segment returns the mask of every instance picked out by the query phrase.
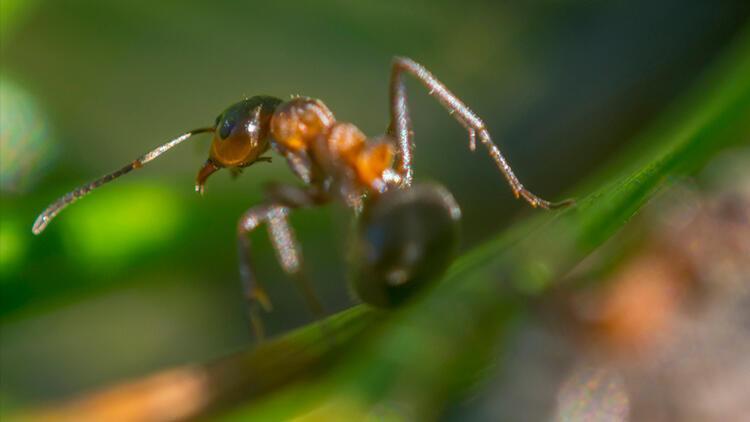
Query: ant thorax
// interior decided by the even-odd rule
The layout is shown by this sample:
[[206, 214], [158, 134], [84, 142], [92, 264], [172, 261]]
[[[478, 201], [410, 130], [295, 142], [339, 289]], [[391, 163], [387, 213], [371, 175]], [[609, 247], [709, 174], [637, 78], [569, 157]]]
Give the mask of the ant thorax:
[[298, 97], [279, 106], [271, 120], [271, 134], [281, 148], [293, 155], [303, 154], [308, 156], [316, 171], [320, 173], [316, 179], [321, 180], [333, 180], [334, 185], [348, 184], [347, 190], [355, 190], [361, 193], [384, 192], [387, 186], [386, 174], [392, 167], [396, 151], [392, 141], [387, 138], [370, 140], [354, 124], [336, 121], [332, 113], [320, 100]]
[[336, 121], [334, 115], [322, 101], [305, 97], [297, 97], [278, 106], [271, 120], [271, 133], [273, 137], [284, 149], [292, 152], [309, 151], [312, 143], [318, 136], [326, 134]]

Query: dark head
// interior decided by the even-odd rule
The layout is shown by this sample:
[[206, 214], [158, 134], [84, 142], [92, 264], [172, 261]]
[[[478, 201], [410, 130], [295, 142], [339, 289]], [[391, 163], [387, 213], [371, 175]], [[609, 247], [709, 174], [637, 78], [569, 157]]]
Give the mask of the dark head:
[[267, 96], [255, 96], [232, 105], [224, 111], [216, 118], [214, 135], [211, 146], [209, 159], [199, 173], [197, 178], [196, 189], [200, 191], [208, 176], [217, 170], [224, 167], [235, 168], [247, 167], [257, 161], [269, 147], [268, 141], [270, 121], [275, 110], [282, 101], [276, 98]]
[[73, 190], [52, 203], [39, 215], [32, 228], [33, 233], [38, 234], [42, 232], [53, 218], [69, 205], [97, 188], [147, 164], [169, 150], [196, 135], [209, 132], [214, 134], [209, 158], [198, 174], [196, 188], [201, 193], [206, 179], [214, 172], [224, 167], [237, 168], [245, 167], [262, 159], [261, 154], [268, 150], [268, 139], [270, 131], [270, 121], [277, 107], [283, 102], [279, 99], [267, 96], [257, 96], [239, 102], [231, 106], [218, 116], [213, 127], [207, 127], [191, 130], [145, 154], [121, 168]]
[[360, 217], [354, 249], [354, 273], [352, 278], [354, 290], [364, 302], [380, 307], [395, 306], [408, 299], [429, 282], [440, 276], [450, 264], [458, 247], [460, 210], [451, 194], [443, 186], [427, 184], [413, 186], [409, 188], [389, 191], [371, 200]]

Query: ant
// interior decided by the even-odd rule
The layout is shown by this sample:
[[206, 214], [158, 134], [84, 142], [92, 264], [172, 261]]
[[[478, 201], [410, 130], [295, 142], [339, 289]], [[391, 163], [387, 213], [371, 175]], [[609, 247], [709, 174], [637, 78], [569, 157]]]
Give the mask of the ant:
[[395, 57], [392, 64], [390, 79], [390, 122], [386, 135], [370, 140], [353, 124], [339, 121], [321, 100], [305, 97], [295, 97], [288, 101], [269, 96], [254, 96], [230, 106], [216, 118], [213, 126], [192, 130], [147, 153], [118, 170], [80, 187], [59, 198], [38, 216], [31, 231], [39, 235], [55, 216], [70, 204], [102, 185], [143, 166], [192, 136], [204, 133], [213, 133], [209, 157], [198, 173], [195, 188], [202, 195], [207, 177], [224, 167], [236, 172], [257, 162], [270, 161], [264, 154], [271, 148], [286, 159], [292, 171], [303, 182], [303, 186], [273, 184], [267, 185], [265, 202], [246, 211], [237, 224], [239, 271], [248, 303], [251, 323], [257, 337], [263, 338], [263, 328], [259, 314], [260, 309], [271, 311], [271, 303], [265, 291], [257, 281], [251, 263], [249, 233], [265, 223], [282, 269], [297, 281], [311, 309], [320, 316], [322, 309], [302, 271], [302, 255], [287, 217], [293, 209], [318, 206], [334, 201], [342, 202], [358, 216], [354, 255], [353, 288], [363, 301], [378, 307], [394, 306], [409, 298], [425, 283], [441, 274], [447, 267], [456, 251], [461, 210], [451, 195], [443, 186], [432, 184], [413, 184], [412, 156], [413, 140], [403, 74], [414, 76], [449, 112], [468, 132], [470, 150], [475, 151], [478, 142], [485, 146], [517, 198], [522, 198], [532, 206], [550, 209], [570, 205], [572, 200], [550, 203], [524, 188], [493, 141], [483, 121], [424, 67], [409, 58]]

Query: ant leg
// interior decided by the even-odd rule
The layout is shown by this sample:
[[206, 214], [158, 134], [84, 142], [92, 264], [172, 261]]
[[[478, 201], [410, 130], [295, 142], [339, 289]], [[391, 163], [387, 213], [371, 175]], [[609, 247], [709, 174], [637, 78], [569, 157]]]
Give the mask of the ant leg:
[[275, 151], [285, 158], [294, 174], [298, 177], [306, 184], [310, 184], [312, 179], [312, 164], [309, 155], [303, 151], [291, 151], [279, 143], [272, 140], [271, 146]]
[[250, 250], [251, 244], [248, 234], [259, 226], [266, 218], [269, 211], [268, 206], [259, 206], [248, 209], [238, 222], [237, 230], [239, 271], [243, 289], [244, 296], [248, 303], [248, 312], [253, 332], [258, 339], [264, 339], [264, 329], [260, 313], [260, 308], [266, 311], [270, 311], [272, 307], [271, 303], [265, 290], [258, 282], [252, 267], [250, 256]]
[[330, 199], [326, 193], [314, 186], [299, 187], [299, 186], [276, 183], [270, 183], [265, 186], [265, 195], [271, 202], [282, 204], [291, 208], [302, 208], [311, 207], [327, 203]]
[[534, 207], [555, 208], [570, 205], [574, 201], [568, 200], [556, 203], [552, 203], [541, 198], [526, 189], [516, 176], [498, 148], [492, 140], [484, 123], [479, 117], [423, 66], [409, 58], [401, 57], [396, 57], [393, 62], [391, 75], [390, 90], [391, 123], [389, 127], [389, 135], [396, 137], [399, 146], [400, 154], [398, 165], [398, 170], [403, 176], [403, 184], [407, 186], [411, 184], [413, 176], [413, 171], [411, 167], [413, 133], [411, 129], [405, 90], [405, 86], [402, 75], [406, 73], [410, 74], [422, 83], [428, 90], [429, 95], [437, 99], [461, 125], [465, 127], [469, 135], [469, 149], [475, 151], [477, 139], [488, 149], [489, 154], [506, 179], [516, 197], [521, 197]]
[[247, 235], [262, 224], [267, 223], [270, 238], [284, 272], [293, 278], [302, 292], [312, 312], [319, 318], [324, 316], [324, 311], [302, 269], [302, 255], [287, 216], [292, 209], [317, 205], [326, 202], [326, 198], [317, 194], [317, 190], [284, 185], [271, 185], [268, 191], [269, 203], [251, 208], [238, 221], [238, 249], [239, 267], [244, 293], [249, 305], [249, 315], [254, 333], [260, 339], [264, 337], [264, 330], [259, 310], [271, 311], [272, 305], [264, 288], [259, 284], [253, 270], [250, 255], [250, 240]]
[[402, 186], [406, 187], [411, 185], [413, 180], [412, 157], [413, 143], [413, 134], [407, 101], [406, 87], [402, 77], [403, 73], [401, 68], [395, 64], [400, 59], [396, 58], [392, 67], [389, 87], [390, 95], [390, 123], [387, 131], [388, 135], [396, 139], [398, 144], [399, 153], [396, 159], [396, 167], [401, 178], [400, 182]]
[[274, 206], [269, 212], [267, 217], [269, 234], [276, 253], [283, 270], [294, 279], [305, 298], [309, 307], [318, 319], [322, 319], [325, 313], [321, 303], [315, 294], [311, 284], [302, 270], [302, 256], [299, 245], [295, 237], [288, 220], [288, 216], [290, 208], [282, 206]]

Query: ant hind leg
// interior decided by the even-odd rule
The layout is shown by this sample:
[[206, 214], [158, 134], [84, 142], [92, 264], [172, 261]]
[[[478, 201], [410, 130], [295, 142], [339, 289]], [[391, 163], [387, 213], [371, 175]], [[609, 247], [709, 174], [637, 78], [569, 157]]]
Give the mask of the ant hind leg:
[[411, 166], [413, 144], [412, 143], [413, 134], [409, 117], [403, 73], [407, 73], [413, 76], [427, 88], [429, 94], [440, 102], [448, 111], [468, 132], [470, 150], [475, 150], [477, 141], [481, 142], [488, 150], [489, 154], [507, 181], [516, 197], [522, 198], [532, 206], [550, 209], [570, 205], [574, 202], [570, 200], [554, 203], [542, 199], [526, 189], [516, 176], [498, 148], [493, 142], [483, 121], [442, 83], [436, 78], [422, 65], [408, 58], [402, 57], [396, 57], [393, 61], [390, 86], [390, 106], [391, 122], [387, 133], [397, 139], [399, 150], [398, 170], [402, 175], [403, 184], [407, 186], [411, 184], [413, 173]]

